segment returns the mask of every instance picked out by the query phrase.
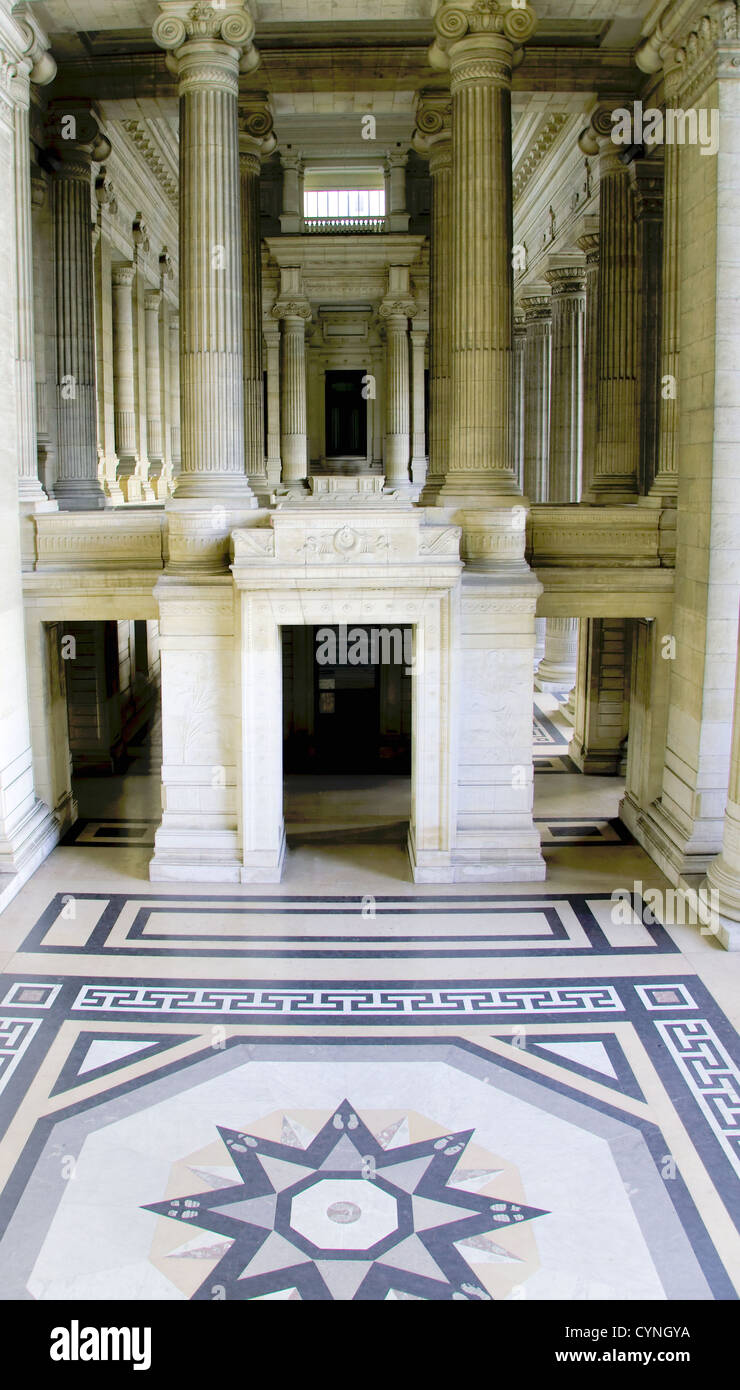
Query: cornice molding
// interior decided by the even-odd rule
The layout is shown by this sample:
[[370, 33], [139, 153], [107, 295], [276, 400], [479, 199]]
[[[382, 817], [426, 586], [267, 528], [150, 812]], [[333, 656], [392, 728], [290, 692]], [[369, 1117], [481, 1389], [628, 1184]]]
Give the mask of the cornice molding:
[[519, 161], [513, 177], [513, 196], [515, 204], [523, 194], [538, 168], [549, 152], [558, 136], [569, 119], [570, 113], [554, 112], [547, 115]]

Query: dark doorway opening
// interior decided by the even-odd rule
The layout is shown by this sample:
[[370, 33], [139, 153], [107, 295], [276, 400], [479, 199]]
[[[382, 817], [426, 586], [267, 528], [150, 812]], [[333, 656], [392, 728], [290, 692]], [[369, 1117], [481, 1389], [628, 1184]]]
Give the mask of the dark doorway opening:
[[383, 773], [409, 775], [411, 768], [411, 691], [412, 629], [408, 627], [384, 628], [352, 625], [345, 627], [287, 627], [283, 631], [284, 766], [286, 772]]
[[285, 807], [286, 830], [290, 846], [359, 843], [406, 845], [411, 799], [411, 702], [412, 628], [328, 627], [292, 626], [282, 628]]
[[333, 370], [325, 372], [326, 458], [367, 457], [367, 402], [363, 396], [363, 380], [366, 374], [363, 370]]

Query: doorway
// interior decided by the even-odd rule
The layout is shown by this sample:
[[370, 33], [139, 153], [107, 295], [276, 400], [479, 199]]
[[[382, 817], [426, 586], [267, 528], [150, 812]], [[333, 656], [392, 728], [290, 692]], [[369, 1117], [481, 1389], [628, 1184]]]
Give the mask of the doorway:
[[321, 839], [405, 842], [410, 814], [412, 693], [410, 668], [413, 631], [411, 627], [388, 629], [341, 625], [284, 627], [282, 633], [285, 805], [286, 827], [290, 843]]
[[363, 395], [363, 381], [366, 375], [364, 370], [327, 370], [325, 377], [326, 458], [367, 458], [367, 402]]

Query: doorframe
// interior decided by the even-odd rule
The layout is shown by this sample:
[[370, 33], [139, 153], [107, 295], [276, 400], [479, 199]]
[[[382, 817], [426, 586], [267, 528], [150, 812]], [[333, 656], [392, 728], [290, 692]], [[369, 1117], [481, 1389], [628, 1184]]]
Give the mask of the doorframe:
[[305, 597], [296, 592], [295, 584], [265, 592], [241, 590], [241, 822], [243, 853], [242, 882], [280, 882], [286, 851], [283, 805], [282, 626], [349, 624], [381, 627], [410, 626], [413, 630], [411, 801], [408, 847], [412, 876], [416, 881], [453, 882], [452, 852], [455, 830], [457, 765], [455, 739], [454, 635], [457, 606], [452, 588], [423, 593], [399, 586], [374, 600], [363, 596], [362, 587], [338, 592], [315, 576]]

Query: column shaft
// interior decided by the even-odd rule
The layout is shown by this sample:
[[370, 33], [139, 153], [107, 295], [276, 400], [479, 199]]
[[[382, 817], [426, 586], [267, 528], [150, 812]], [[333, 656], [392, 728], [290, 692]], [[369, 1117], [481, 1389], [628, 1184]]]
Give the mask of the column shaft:
[[599, 159], [600, 194], [599, 328], [596, 460], [592, 488], [595, 500], [613, 503], [632, 501], [637, 494], [639, 461], [639, 368], [637, 227], [634, 219], [629, 175], [611, 142], [603, 141]]
[[411, 456], [411, 473], [413, 484], [423, 486], [425, 480], [427, 464], [425, 422], [425, 353], [427, 337], [426, 329], [411, 330], [412, 366], [412, 433]]
[[168, 327], [170, 366], [170, 423], [171, 436], [170, 445], [174, 479], [178, 476], [181, 466], [180, 390], [180, 324], [179, 313], [173, 313], [170, 317]]
[[55, 251], [58, 430], [58, 470], [54, 493], [62, 509], [98, 509], [105, 506], [105, 498], [98, 477], [92, 238], [91, 233], [90, 200], [91, 146], [100, 136], [93, 118], [88, 115], [88, 147], [68, 141], [69, 151], [60, 140], [55, 150], [59, 156], [53, 182], [53, 210]]
[[267, 397], [267, 449], [266, 464], [269, 486], [274, 487], [280, 482], [282, 465], [281, 461], [280, 398], [280, 332], [278, 323], [267, 322], [264, 327], [266, 349]]
[[422, 93], [417, 111], [413, 143], [417, 153], [428, 158], [432, 189], [429, 306], [430, 313], [428, 456], [427, 476], [421, 500], [425, 506], [432, 504], [444, 482], [447, 463], [449, 434], [450, 319], [450, 288], [452, 275], [451, 194], [452, 149], [451, 138], [451, 101], [448, 92], [429, 91]]
[[662, 272], [661, 341], [658, 459], [657, 470], [650, 489], [651, 494], [675, 502], [678, 482], [678, 433], [677, 390], [679, 367], [679, 245], [678, 150], [674, 144], [666, 144], [664, 152], [664, 182]]
[[524, 353], [524, 492], [532, 503], [548, 501], [548, 481], [550, 438], [551, 321], [550, 295], [534, 295], [521, 300], [525, 313], [526, 333]]
[[242, 213], [242, 242], [244, 370], [245, 446], [246, 469], [251, 487], [258, 493], [267, 491], [267, 477], [265, 469], [264, 428], [264, 399], [262, 353], [262, 280], [259, 189], [260, 158], [258, 154], [242, 149], [240, 156]]
[[281, 402], [281, 437], [282, 481], [287, 484], [305, 483], [308, 471], [305, 339], [305, 318], [300, 316], [284, 315], [282, 342]]
[[163, 465], [162, 391], [160, 347], [160, 311], [162, 296], [160, 291], [148, 291], [145, 295], [145, 337], [147, 426], [148, 455], [150, 462], [157, 465], [155, 473], [161, 473]]
[[597, 424], [599, 317], [599, 244], [598, 219], [592, 216], [582, 219], [585, 225], [583, 234], [576, 241], [586, 257], [585, 277], [586, 285], [586, 300], [584, 334], [582, 448], [582, 495], [590, 494], [595, 469], [597, 436]]
[[523, 316], [514, 320], [514, 342], [512, 386], [513, 450], [514, 469], [518, 487], [524, 491], [524, 442], [526, 326]]
[[14, 121], [16, 283], [18, 308], [16, 343], [16, 388], [18, 396], [18, 469], [19, 495], [23, 502], [46, 501], [46, 495], [38, 477], [38, 461], [36, 431], [36, 376], [34, 338], [33, 263], [30, 162], [29, 110], [25, 102], [15, 107]]

